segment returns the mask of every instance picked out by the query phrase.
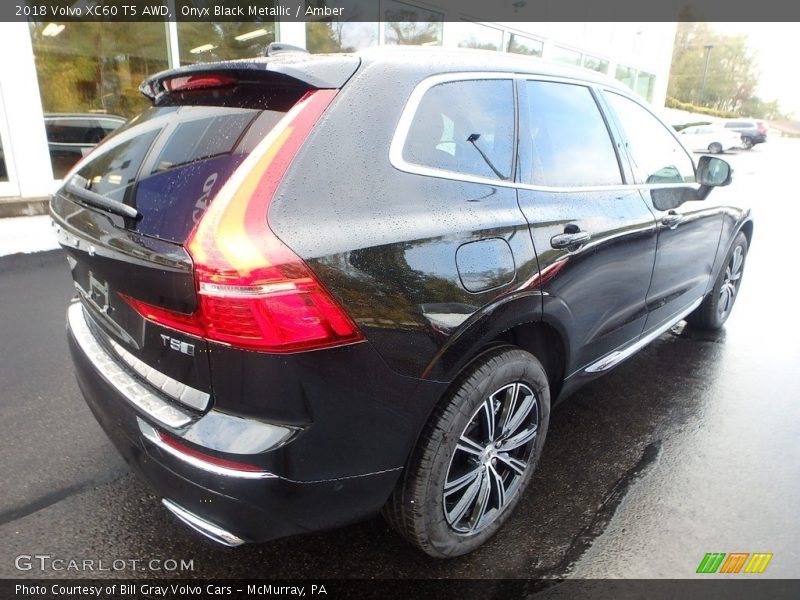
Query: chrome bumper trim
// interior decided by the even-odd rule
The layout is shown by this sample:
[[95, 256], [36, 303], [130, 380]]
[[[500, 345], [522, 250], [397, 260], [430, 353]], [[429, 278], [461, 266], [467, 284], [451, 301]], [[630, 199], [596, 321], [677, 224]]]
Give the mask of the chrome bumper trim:
[[702, 297], [695, 301], [688, 307], [669, 320], [664, 324], [632, 344], [620, 350], [615, 351], [607, 355], [583, 370], [588, 373], [594, 373], [606, 371], [620, 363], [653, 341], [687, 316], [697, 308], [702, 302]]
[[151, 367], [133, 355], [112, 339], [109, 339], [110, 345], [120, 358], [124, 362], [135, 372], [154, 387], [173, 399], [199, 411], [204, 411], [208, 406], [210, 399], [210, 395], [167, 376], [156, 369]]
[[182, 452], [178, 449], [164, 442], [156, 430], [142, 419], [137, 417], [138, 426], [144, 438], [164, 452], [193, 467], [220, 476], [243, 479], [267, 479], [278, 478], [278, 476], [268, 471], [250, 471], [240, 470], [205, 461], [194, 455]]
[[244, 540], [221, 528], [206, 521], [165, 498], [161, 503], [180, 520], [188, 526], [211, 540], [223, 545], [230, 547], [236, 547], [243, 544]]
[[69, 306], [67, 313], [67, 320], [75, 341], [104, 380], [122, 395], [126, 400], [161, 424], [174, 429], [184, 427], [192, 421], [190, 416], [149, 390], [141, 383], [125, 371], [117, 362], [97, 341], [89, 328], [80, 303], [74, 303]]

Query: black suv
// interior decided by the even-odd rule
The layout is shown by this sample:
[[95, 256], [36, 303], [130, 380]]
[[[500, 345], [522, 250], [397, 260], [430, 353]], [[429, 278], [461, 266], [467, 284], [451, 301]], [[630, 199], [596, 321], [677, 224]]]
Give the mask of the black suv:
[[126, 459], [164, 497], [163, 504], [184, 522], [212, 539], [230, 546], [347, 524], [382, 512], [403, 536], [433, 557], [455, 556], [473, 550], [502, 526], [530, 481], [544, 445], [552, 403], [615, 366], [682, 319], [710, 329], [722, 326], [736, 299], [752, 229], [749, 210], [715, 203], [710, 189], [730, 182], [728, 163], [705, 155], [696, 166], [669, 126], [614, 81], [534, 60], [484, 52], [386, 49], [351, 55], [314, 56], [292, 53], [263, 59], [192, 66], [157, 74], [140, 86], [154, 105], [118, 130], [77, 166], [51, 201], [51, 213], [74, 276], [78, 296], [68, 310], [69, 340], [79, 383], [94, 414]]
[[763, 123], [758, 121], [740, 120], [732, 120], [723, 122], [723, 127], [734, 131], [741, 134], [742, 146], [746, 149], [752, 149], [755, 145], [767, 142], [767, 130]]

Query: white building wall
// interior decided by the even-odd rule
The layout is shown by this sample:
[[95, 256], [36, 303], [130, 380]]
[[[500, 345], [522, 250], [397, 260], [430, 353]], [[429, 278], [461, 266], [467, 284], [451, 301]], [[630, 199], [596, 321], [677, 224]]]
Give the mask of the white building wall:
[[[4, 152], [12, 181], [16, 181], [16, 185], [9, 195], [18, 195], [24, 197], [42, 197], [52, 192], [53, 180], [44, 126], [42, 109], [29, 31], [26, 23], [0, 22], [0, 56], [6, 57], [0, 61], [0, 91], [6, 115], [0, 115], [0, 120], [5, 121], [9, 139], [4, 140]], [[4, 192], [0, 186], [0, 197]]]

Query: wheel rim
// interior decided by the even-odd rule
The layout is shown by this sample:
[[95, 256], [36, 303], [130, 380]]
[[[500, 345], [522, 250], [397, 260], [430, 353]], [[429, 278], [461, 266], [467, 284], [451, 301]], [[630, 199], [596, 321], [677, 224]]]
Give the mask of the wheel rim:
[[746, 137], [747, 138], [743, 138], [743, 144], [745, 148], [752, 148], [753, 144], [751, 139]]
[[732, 308], [736, 298], [743, 271], [744, 259], [743, 246], [737, 246], [734, 250], [729, 260], [724, 273], [723, 283], [720, 289], [717, 310], [720, 317], [726, 316]]
[[721, 153], [722, 149], [721, 145], [717, 143], [712, 143], [709, 147], [709, 151], [714, 154]]
[[494, 522], [515, 495], [528, 470], [540, 423], [539, 403], [533, 390], [524, 383], [516, 382], [502, 387], [490, 395], [478, 408], [461, 434], [448, 468], [443, 491], [443, 505], [446, 520], [454, 531], [473, 535]]

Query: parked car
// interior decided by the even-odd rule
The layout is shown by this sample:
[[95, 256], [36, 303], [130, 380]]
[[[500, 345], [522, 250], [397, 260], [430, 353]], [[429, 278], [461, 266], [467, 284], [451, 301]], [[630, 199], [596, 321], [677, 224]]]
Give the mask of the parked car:
[[688, 149], [695, 151], [708, 152], [714, 154], [742, 147], [743, 142], [741, 137], [737, 132], [717, 126], [711, 125], [702, 125], [689, 127], [680, 131], [679, 136], [681, 140]]
[[735, 131], [741, 135], [743, 147], [750, 150], [755, 145], [767, 142], [767, 130], [763, 122], [748, 120], [731, 120], [723, 122], [722, 127]]
[[54, 178], [59, 179], [63, 178], [76, 163], [86, 155], [105, 137], [125, 123], [125, 118], [113, 115], [100, 114], [60, 113], [51, 113], [44, 116], [45, 126]]
[[69, 344], [80, 386], [90, 408], [128, 463], [150, 483], [176, 517], [213, 540], [232, 546], [353, 523], [382, 511], [389, 523], [416, 547], [436, 558], [464, 554], [480, 546], [508, 519], [532, 478], [546, 438], [552, 405], [613, 368], [684, 318], [700, 328], [722, 328], [737, 297], [753, 227], [749, 209], [715, 201], [714, 187], [730, 183], [731, 168], [722, 159], [702, 155], [696, 164], [672, 130], [622, 84], [582, 70], [488, 52], [400, 48], [322, 57], [291, 53], [261, 59], [189, 66], [156, 74], [141, 85], [154, 106], [121, 128], [84, 160], [51, 200], [51, 214], [79, 293], [67, 311]]

